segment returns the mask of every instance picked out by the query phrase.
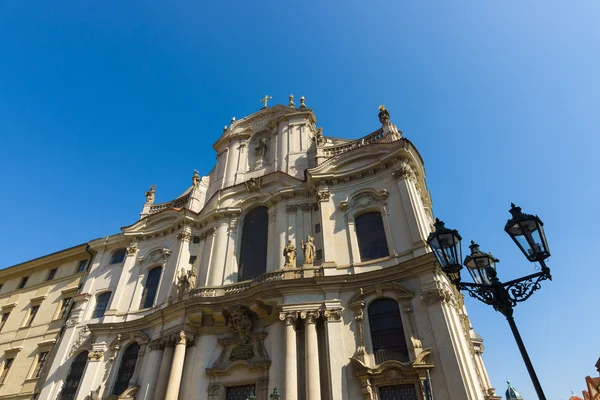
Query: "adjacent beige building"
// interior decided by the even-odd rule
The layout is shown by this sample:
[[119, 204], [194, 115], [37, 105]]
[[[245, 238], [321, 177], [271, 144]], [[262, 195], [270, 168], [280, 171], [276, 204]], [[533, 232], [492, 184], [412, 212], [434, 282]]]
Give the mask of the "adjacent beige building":
[[4, 269], [0, 271], [0, 399], [31, 399], [36, 397], [46, 376], [47, 362], [52, 356], [54, 345], [69, 313], [72, 302], [78, 291], [78, 287], [92, 258], [92, 254], [85, 243], [74, 247]]

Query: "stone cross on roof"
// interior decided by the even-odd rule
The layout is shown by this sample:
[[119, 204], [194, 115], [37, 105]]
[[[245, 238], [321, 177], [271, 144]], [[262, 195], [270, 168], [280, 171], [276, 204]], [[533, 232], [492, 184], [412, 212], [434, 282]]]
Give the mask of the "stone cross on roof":
[[272, 97], [267, 95], [266, 94], [264, 98], [259, 101], [265, 104], [264, 105], [262, 108], [267, 108], [267, 102], [272, 99]]

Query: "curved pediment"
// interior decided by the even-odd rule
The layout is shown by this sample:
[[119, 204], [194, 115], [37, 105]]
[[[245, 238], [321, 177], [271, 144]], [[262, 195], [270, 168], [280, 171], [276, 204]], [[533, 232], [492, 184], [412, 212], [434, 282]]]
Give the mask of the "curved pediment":
[[217, 152], [221, 151], [224, 144], [228, 143], [231, 138], [250, 137], [256, 134], [262, 134], [273, 131], [281, 118], [285, 118], [289, 115], [303, 113], [309, 114], [309, 118], [314, 123], [317, 122], [311, 109], [305, 108], [299, 109], [279, 104], [272, 107], [265, 108], [244, 118], [237, 121], [232, 120], [232, 124], [224, 129], [223, 133], [212, 146]]
[[124, 234], [129, 235], [150, 234], [164, 230], [178, 223], [183, 218], [181, 210], [168, 209], [155, 214], [152, 214], [144, 218], [129, 226], [123, 227], [121, 228]]

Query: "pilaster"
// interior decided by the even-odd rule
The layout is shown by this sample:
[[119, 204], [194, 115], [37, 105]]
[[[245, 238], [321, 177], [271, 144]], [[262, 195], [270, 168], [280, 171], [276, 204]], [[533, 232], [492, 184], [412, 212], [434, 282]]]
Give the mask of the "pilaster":
[[323, 257], [324, 263], [330, 263], [335, 265], [335, 247], [333, 242], [334, 222], [330, 219], [333, 213], [334, 207], [332, 203], [330, 193], [328, 189], [323, 189], [316, 192], [317, 199], [319, 203], [320, 219], [322, 229], [323, 251]]
[[228, 237], [228, 221], [221, 220], [217, 223], [216, 230], [216, 234], [212, 254], [210, 266], [208, 272], [208, 286], [221, 286], [223, 283], [223, 273], [224, 273], [226, 253]]

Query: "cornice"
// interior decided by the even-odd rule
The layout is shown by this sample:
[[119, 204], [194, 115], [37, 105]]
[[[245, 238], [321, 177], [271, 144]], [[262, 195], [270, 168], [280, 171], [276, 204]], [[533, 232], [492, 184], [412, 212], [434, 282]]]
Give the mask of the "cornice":
[[89, 254], [85, 250], [88, 243], [85, 243], [53, 253], [18, 264], [4, 268], [5, 269], [0, 270], [0, 280], [7, 279], [14, 275], [22, 275], [31, 270], [41, 269], [49, 267], [49, 264], [54, 264], [58, 262], [63, 263], [79, 257], [80, 255], [89, 258]]
[[[80, 272], [74, 274], [59, 278], [49, 281], [44, 280], [43, 282], [31, 286], [27, 286], [24, 288], [5, 293], [0, 296], [0, 301], [4, 298], [10, 297], [15, 294], [36, 290], [42, 287], [48, 286], [49, 287], [55, 287], [59, 283], [66, 281], [70, 281], [76, 278], [82, 278], [86, 272]], [[20, 275], [13, 276], [6, 278], [6, 280], [15, 278], [16, 277], [21, 277], [28, 274], [18, 274]]]
[[[243, 304], [259, 314], [261, 318], [269, 318], [273, 311], [278, 316], [281, 311], [297, 311], [322, 308], [325, 303], [328, 310], [336, 305], [325, 300], [317, 302], [301, 304], [299, 308], [295, 306], [274, 307], [277, 300], [289, 295], [305, 292], [315, 293], [319, 289], [324, 295], [333, 287], [340, 291], [351, 291], [370, 286], [377, 285], [384, 281], [403, 281], [437, 269], [437, 263], [433, 254], [429, 253], [397, 265], [379, 270], [350, 275], [320, 276], [311, 278], [280, 280], [267, 282], [253, 286], [244, 291], [215, 297], [186, 297], [181, 301], [170, 305], [166, 304], [155, 310], [135, 320], [97, 324], [90, 324], [89, 329], [93, 332], [99, 334], [115, 332], [123, 333], [155, 327], [159, 325], [168, 326], [170, 321], [181, 321], [194, 316], [212, 316], [216, 325], [205, 327], [196, 322], [196, 329], [220, 329], [225, 327], [224, 310]], [[115, 316], [131, 317], [138, 313], [120, 313]]]

